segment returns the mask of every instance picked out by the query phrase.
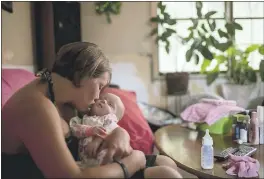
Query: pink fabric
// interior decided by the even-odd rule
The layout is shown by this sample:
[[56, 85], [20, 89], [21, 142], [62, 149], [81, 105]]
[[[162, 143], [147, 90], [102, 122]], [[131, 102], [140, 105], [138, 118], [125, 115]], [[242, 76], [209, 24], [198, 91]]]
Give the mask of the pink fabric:
[[125, 106], [125, 110], [123, 118], [118, 122], [119, 126], [123, 128], [129, 133], [130, 137], [130, 143], [132, 148], [136, 150], [140, 150], [146, 154], [152, 154], [153, 150], [154, 142], [154, 136], [145, 118], [136, 101], [136, 93], [134, 92], [121, 89], [109, 88], [107, 88], [104, 92], [108, 93], [112, 93], [120, 97]]
[[228, 115], [233, 112], [239, 112], [245, 110], [242, 108], [234, 105], [234, 103], [230, 102], [225, 102], [222, 100], [212, 100], [210, 99], [205, 102], [202, 100], [198, 103], [192, 105], [186, 108], [181, 114], [181, 118], [185, 121], [193, 122], [198, 123], [202, 123], [206, 122], [209, 126], [213, 124], [218, 120]]
[[230, 100], [222, 100], [210, 99], [204, 98], [200, 100], [202, 101], [200, 102], [211, 103], [209, 104], [220, 105], [225, 105], [236, 106], [237, 105], [236, 101]]
[[25, 85], [30, 82], [35, 78], [34, 74], [28, 71], [21, 69], [2, 69], [2, 80], [1, 78], [2, 84], [2, 107], [3, 107], [7, 100], [19, 89]]
[[258, 160], [252, 158], [247, 156], [235, 156], [231, 154], [230, 153], [229, 161], [228, 163], [223, 165], [223, 167], [227, 169], [226, 173], [229, 175], [237, 175], [239, 178], [244, 177], [242, 178], [247, 178], [258, 177], [258, 173], [260, 166]]

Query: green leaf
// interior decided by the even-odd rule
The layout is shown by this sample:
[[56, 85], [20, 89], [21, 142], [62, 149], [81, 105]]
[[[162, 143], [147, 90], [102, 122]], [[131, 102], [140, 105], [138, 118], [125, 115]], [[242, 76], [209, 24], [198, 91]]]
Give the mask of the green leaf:
[[194, 33], [192, 32], [194, 31], [190, 32], [189, 36], [185, 38], [183, 38], [184, 43], [186, 43], [190, 41], [193, 37]]
[[200, 37], [204, 37], [203, 33], [199, 30], [197, 30], [198, 34]]
[[200, 19], [202, 16], [202, 12], [201, 12], [203, 5], [201, 1], [197, 1], [196, 4], [197, 15]]
[[246, 69], [245, 73], [246, 73], [245, 75], [246, 79], [249, 79], [247, 80], [254, 83], [257, 82], [257, 75], [255, 71], [253, 70], [255, 69], [249, 68], [251, 69]]
[[218, 49], [223, 52], [225, 52], [229, 47], [233, 45], [233, 42], [231, 41], [227, 41], [229, 42], [221, 43], [220, 43], [216, 45], [217, 49]]
[[207, 46], [200, 45], [198, 49], [200, 51], [204, 58], [209, 59], [207, 60], [212, 60], [213, 59], [213, 55], [210, 51]]
[[264, 45], [261, 45], [258, 50], [261, 55], [264, 55]]
[[190, 62], [191, 59], [193, 55], [193, 51], [194, 50], [191, 49], [187, 50], [186, 55], [186, 61], [189, 62]]
[[210, 36], [209, 39], [214, 47], [217, 48], [217, 45], [220, 43], [212, 36]]
[[235, 33], [235, 30], [232, 24], [228, 23], [226, 23], [225, 26], [227, 30], [228, 34], [230, 34], [232, 37]]
[[195, 64], [198, 65], [199, 63], [199, 57], [196, 53], [195, 55]]
[[204, 59], [202, 64], [201, 67], [201, 73], [205, 73], [208, 66], [210, 66], [211, 61], [207, 59]]
[[221, 29], [218, 29], [218, 33], [221, 38], [224, 37], [226, 37], [228, 39], [229, 38], [227, 33], [222, 31]]
[[193, 29], [197, 29], [196, 28], [198, 25], [198, 19], [191, 19], [191, 20], [193, 24]]
[[201, 1], [197, 1], [196, 4], [196, 8], [198, 9], [202, 9], [203, 5]]
[[159, 17], [158, 16], [156, 17], [152, 17], [150, 20], [150, 22], [157, 23], [161, 21]]
[[264, 59], [262, 59], [260, 63], [259, 71], [262, 83], [263, 81], [264, 83]]
[[162, 2], [159, 2], [158, 5], [159, 10], [160, 9], [162, 15], [165, 11], [166, 7], [166, 5], [163, 5]]
[[202, 42], [202, 40], [200, 39], [194, 39], [194, 41], [191, 46], [191, 48], [192, 50], [197, 49], [201, 46]]
[[172, 34], [175, 33], [177, 32], [175, 30], [170, 28], [166, 28], [166, 31]]
[[165, 49], [168, 54], [169, 54], [170, 48], [170, 43], [167, 39]]
[[214, 19], [211, 25], [212, 29], [211, 27], [211, 30], [214, 31], [216, 27], [216, 21]]
[[170, 15], [166, 12], [163, 13], [164, 18], [163, 18], [165, 22], [169, 19], [170, 19]]
[[201, 26], [204, 31], [204, 32], [208, 32], [207, 29], [206, 29], [204, 24], [201, 25], [203, 26]]
[[216, 61], [217, 59], [218, 64], [220, 64], [226, 62], [228, 59], [223, 55], [217, 55], [219, 56], [215, 56]]
[[253, 44], [248, 47], [247, 48], [245, 51], [245, 53], [250, 53], [256, 50], [261, 46], [257, 44]]
[[177, 23], [176, 19], [172, 19], [170, 18], [165, 21], [168, 25], [175, 25]]
[[192, 31], [194, 29], [193, 26], [191, 26], [187, 29], [190, 31]]
[[158, 28], [153, 28], [155, 29], [152, 29], [151, 33], [150, 31], [150, 36], [152, 36], [158, 33]]
[[235, 29], [239, 30], [243, 30], [242, 26], [239, 24], [235, 22], [233, 22], [233, 25]]
[[218, 72], [210, 72], [212, 73], [208, 73], [206, 78], [207, 84], [208, 85], [210, 85], [215, 81], [219, 74]]
[[216, 24], [215, 19], [214, 21], [213, 19], [211, 24], [209, 19], [207, 19], [208, 26], [209, 26], [211, 31], [214, 31], [216, 27]]
[[208, 19], [217, 12], [215, 11], [210, 11], [205, 14], [205, 18]]
[[232, 46], [227, 49], [227, 53], [228, 57], [234, 56], [236, 54], [236, 50], [234, 46]]

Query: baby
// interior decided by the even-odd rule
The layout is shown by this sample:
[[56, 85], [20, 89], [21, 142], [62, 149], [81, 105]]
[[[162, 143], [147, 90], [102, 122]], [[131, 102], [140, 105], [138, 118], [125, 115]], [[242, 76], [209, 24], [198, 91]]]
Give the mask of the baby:
[[[94, 104], [91, 107], [89, 114], [85, 115], [81, 120], [78, 116], [71, 119], [70, 124], [71, 130], [73, 135], [80, 139], [79, 142], [79, 157], [82, 162], [77, 162], [81, 169], [95, 166], [101, 165], [102, 160], [107, 152], [107, 149], [102, 151], [97, 154], [97, 151], [96, 151], [103, 141], [103, 138], [112, 132], [118, 126], [117, 122], [123, 117], [125, 108], [120, 98], [114, 94], [108, 93], [100, 95], [100, 99], [96, 100]], [[143, 174], [145, 178], [182, 178], [180, 174], [172, 167], [158, 166], [150, 167], [145, 169]], [[87, 148], [91, 152], [87, 155]], [[95, 157], [87, 157], [89, 156], [97, 156]]]
[[[96, 100], [89, 110], [89, 114], [84, 115], [82, 119], [78, 117], [72, 118], [70, 122], [70, 126], [73, 136], [79, 138], [79, 157], [81, 162], [77, 164], [79, 164], [81, 168], [96, 166], [100, 165], [105, 154], [106, 154], [106, 150], [102, 151], [98, 154], [96, 158], [92, 158], [87, 156], [96, 156], [97, 152], [96, 150], [102, 142], [104, 137], [105, 137], [113, 131], [118, 126], [117, 122], [123, 117], [125, 107], [119, 97], [113, 94], [109, 93], [105, 93], [100, 96], [100, 99]], [[87, 155], [87, 151], [86, 146], [91, 151], [90, 155]]]

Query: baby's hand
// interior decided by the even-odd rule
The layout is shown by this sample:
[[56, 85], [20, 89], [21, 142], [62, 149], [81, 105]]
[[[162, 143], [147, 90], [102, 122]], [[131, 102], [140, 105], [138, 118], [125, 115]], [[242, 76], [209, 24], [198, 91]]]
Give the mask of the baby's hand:
[[86, 154], [89, 156], [87, 157], [97, 158], [97, 153], [99, 148], [103, 141], [104, 140], [100, 137], [93, 137], [93, 141], [88, 144], [86, 148]]
[[105, 138], [107, 136], [106, 129], [102, 127], [101, 127], [96, 126], [92, 128], [94, 135], [99, 136], [97, 137]]

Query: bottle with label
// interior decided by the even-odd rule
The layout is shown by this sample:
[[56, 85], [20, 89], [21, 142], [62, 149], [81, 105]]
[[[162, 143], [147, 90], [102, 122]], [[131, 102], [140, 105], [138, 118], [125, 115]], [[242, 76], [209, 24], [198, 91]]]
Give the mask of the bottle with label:
[[254, 145], [258, 145], [259, 143], [259, 128], [257, 114], [256, 112], [252, 112], [251, 115], [251, 120], [248, 132], [249, 133], [248, 137], [249, 135], [249, 143]]
[[235, 139], [238, 140], [240, 139], [240, 130], [242, 127], [243, 123], [242, 122], [243, 120], [241, 116], [236, 116], [237, 118], [236, 122], [237, 121], [235, 128]]
[[257, 118], [258, 122], [259, 134], [259, 144], [264, 144], [264, 107], [262, 106], [257, 106]]
[[232, 124], [232, 138], [233, 140], [237, 140], [237, 139], [236, 136], [237, 138], [236, 133], [236, 124]]
[[248, 133], [247, 124], [247, 120], [244, 120], [243, 123], [240, 128], [240, 139], [243, 143], [247, 143], [248, 139]]
[[201, 167], [204, 169], [213, 169], [214, 163], [214, 153], [213, 144], [213, 140], [209, 133], [209, 131], [210, 130], [206, 129], [206, 133], [202, 140], [201, 155]]

